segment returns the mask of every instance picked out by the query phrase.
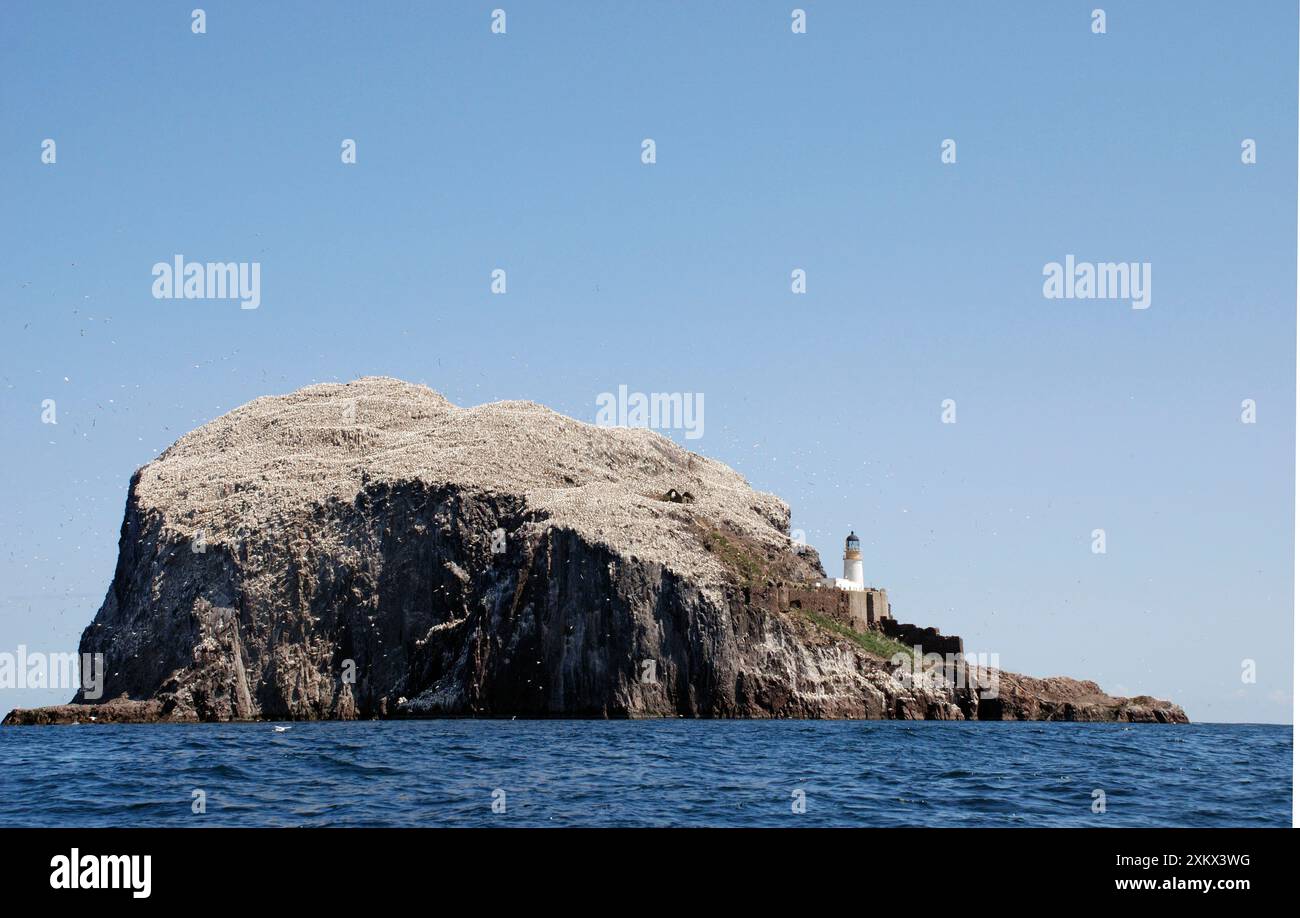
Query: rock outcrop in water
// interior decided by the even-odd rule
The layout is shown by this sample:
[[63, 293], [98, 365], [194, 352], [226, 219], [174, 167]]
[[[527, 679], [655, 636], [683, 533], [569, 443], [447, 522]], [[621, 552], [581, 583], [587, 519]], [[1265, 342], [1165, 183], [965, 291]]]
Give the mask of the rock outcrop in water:
[[1166, 701], [1106, 697], [1094, 683], [1030, 679], [1002, 672], [997, 698], [980, 699], [969, 689], [900, 674], [866, 645], [797, 612], [765, 609], [750, 593], [774, 582], [808, 582], [824, 575], [816, 553], [789, 541], [789, 508], [773, 495], [756, 492], [735, 472], [647, 430], [591, 427], [529, 402], [503, 402], [461, 409], [429, 389], [381, 377], [255, 400], [183, 437], [131, 480], [114, 581], [79, 650], [105, 656], [105, 701], [12, 712], [5, 723], [355, 718], [411, 716], [961, 718], [1186, 721], [1182, 710]]

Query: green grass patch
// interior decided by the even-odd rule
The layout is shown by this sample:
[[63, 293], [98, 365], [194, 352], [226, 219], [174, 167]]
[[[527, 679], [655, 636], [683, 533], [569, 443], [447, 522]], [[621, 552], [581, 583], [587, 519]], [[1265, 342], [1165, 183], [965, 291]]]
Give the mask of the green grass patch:
[[819, 627], [823, 629], [853, 641], [869, 653], [887, 660], [899, 652], [910, 656], [914, 653], [912, 649], [874, 630], [863, 633], [855, 631], [847, 625], [839, 621], [814, 612], [798, 609], [793, 611], [803, 615]]
[[765, 579], [766, 564], [756, 558], [739, 542], [717, 528], [711, 528], [702, 533], [705, 547], [719, 559], [725, 566], [734, 571], [744, 585], [752, 585]]

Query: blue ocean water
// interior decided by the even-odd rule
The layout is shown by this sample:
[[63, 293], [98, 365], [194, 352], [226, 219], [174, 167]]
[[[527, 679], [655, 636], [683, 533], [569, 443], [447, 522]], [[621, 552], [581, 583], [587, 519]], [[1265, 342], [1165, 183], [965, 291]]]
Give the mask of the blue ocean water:
[[[796, 721], [444, 721], [296, 723], [278, 733], [271, 724], [77, 726], [0, 729], [0, 826], [125, 826], [1283, 826], [1290, 825], [1292, 729], [1288, 726]], [[194, 813], [195, 791], [203, 791], [206, 813]]]

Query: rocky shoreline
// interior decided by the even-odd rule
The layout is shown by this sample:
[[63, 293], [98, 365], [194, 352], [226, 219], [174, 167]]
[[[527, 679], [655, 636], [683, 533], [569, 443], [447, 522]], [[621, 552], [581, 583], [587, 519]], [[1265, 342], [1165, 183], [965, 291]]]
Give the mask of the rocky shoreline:
[[982, 692], [935, 671], [917, 672], [887, 654], [791, 609], [767, 608], [755, 594], [774, 583], [810, 584], [825, 576], [816, 553], [789, 540], [789, 508], [774, 496], [753, 491], [738, 473], [646, 430], [591, 427], [531, 403], [510, 402], [460, 409], [430, 390], [389, 379], [369, 378], [256, 400], [187, 435], [132, 477], [114, 577], [101, 609], [82, 635], [80, 652], [104, 655], [105, 700], [9, 712], [4, 724], [184, 722], [438, 717], [987, 719], [1186, 723], [1183, 709], [1165, 700], [1107, 697], [1095, 683], [997, 673], [996, 690]]

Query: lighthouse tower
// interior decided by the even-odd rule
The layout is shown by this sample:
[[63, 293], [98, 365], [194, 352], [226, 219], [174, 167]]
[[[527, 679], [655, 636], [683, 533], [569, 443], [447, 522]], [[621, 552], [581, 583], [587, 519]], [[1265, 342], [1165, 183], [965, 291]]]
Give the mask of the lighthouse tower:
[[864, 581], [862, 559], [859, 538], [851, 531], [845, 542], [845, 550], [843, 560], [843, 579], [860, 589], [864, 587]]

